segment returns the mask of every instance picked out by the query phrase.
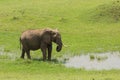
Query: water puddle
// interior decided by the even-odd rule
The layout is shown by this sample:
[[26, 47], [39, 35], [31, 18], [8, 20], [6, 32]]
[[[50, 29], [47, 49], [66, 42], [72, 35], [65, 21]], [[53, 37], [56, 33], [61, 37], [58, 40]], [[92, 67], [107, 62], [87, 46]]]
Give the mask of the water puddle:
[[16, 60], [17, 56], [17, 52], [5, 52], [4, 47], [0, 47], [0, 60]]
[[109, 52], [105, 53], [99, 53], [91, 54], [76, 56], [72, 57], [67, 60], [66, 61], [64, 65], [67, 67], [80, 68], [87, 70], [107, 70], [116, 69], [120, 69], [120, 53], [118, 52]]

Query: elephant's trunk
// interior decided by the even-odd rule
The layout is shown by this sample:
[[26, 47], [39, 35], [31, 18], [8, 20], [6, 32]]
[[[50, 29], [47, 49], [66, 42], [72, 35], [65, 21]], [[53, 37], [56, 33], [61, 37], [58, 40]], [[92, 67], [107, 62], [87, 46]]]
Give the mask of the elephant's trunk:
[[62, 42], [61, 42], [57, 44], [56, 51], [59, 52], [62, 50]]

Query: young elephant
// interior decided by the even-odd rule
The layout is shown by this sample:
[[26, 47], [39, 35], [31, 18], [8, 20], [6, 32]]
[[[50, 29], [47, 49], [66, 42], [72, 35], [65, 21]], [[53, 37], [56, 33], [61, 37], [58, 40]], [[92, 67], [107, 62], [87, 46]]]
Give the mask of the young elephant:
[[51, 60], [52, 44], [52, 42], [56, 43], [57, 45], [56, 50], [57, 52], [61, 51], [62, 47], [62, 42], [60, 33], [56, 30], [48, 29], [43, 29], [39, 30], [41, 29], [37, 29], [35, 30], [28, 30], [22, 33], [21, 37], [20, 38], [20, 42], [22, 45], [22, 51], [21, 58], [24, 58], [25, 52], [26, 52], [28, 58], [31, 59], [30, 52], [30, 50], [36, 50], [41, 49], [43, 56], [43, 60], [46, 60], [46, 55], [48, 50], [48, 60]]

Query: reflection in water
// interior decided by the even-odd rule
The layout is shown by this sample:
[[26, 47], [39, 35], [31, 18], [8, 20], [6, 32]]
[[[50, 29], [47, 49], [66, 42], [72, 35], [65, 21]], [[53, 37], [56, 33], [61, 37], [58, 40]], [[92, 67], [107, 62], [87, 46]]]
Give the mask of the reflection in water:
[[65, 66], [67, 67], [82, 68], [88, 70], [105, 70], [116, 69], [120, 69], [120, 53], [118, 52], [114, 52], [110, 53], [112, 52], [106, 52], [108, 53], [103, 53], [99, 54], [101, 53], [97, 54], [98, 53], [92, 54], [92, 57], [90, 54], [86, 55], [75, 56], [70, 58], [68, 59], [70, 60], [66, 61]]

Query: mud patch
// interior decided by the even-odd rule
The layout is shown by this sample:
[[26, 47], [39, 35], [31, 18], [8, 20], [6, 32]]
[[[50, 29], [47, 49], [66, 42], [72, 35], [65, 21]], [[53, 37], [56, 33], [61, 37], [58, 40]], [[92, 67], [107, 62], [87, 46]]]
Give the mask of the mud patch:
[[64, 65], [67, 67], [80, 68], [87, 70], [107, 70], [116, 69], [120, 69], [120, 53], [118, 52], [106, 52], [108, 53], [103, 53], [99, 54], [101, 53], [90, 54], [77, 56], [72, 57], [67, 60]]

